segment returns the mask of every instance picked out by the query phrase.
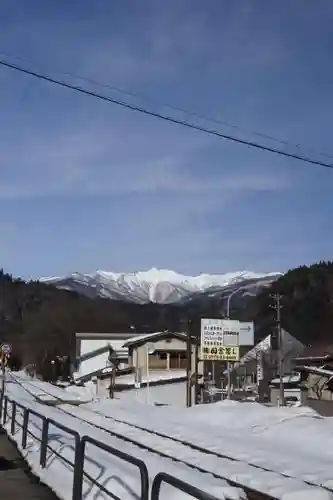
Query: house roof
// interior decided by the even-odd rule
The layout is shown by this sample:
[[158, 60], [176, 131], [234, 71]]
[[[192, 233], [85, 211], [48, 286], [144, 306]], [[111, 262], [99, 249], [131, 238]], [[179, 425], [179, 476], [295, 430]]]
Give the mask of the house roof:
[[[239, 362], [240, 365], [246, 363], [250, 361], [257, 360], [260, 353], [267, 353], [271, 352], [271, 335], [268, 335], [267, 337], [257, 344], [249, 351], [243, 356]], [[288, 354], [292, 352], [296, 354], [303, 351], [304, 345], [299, 341], [287, 332], [286, 330], [282, 329], [282, 351], [284, 355]]]
[[324, 368], [320, 368], [313, 366], [303, 366], [302, 369], [302, 371], [306, 371], [306, 372], [318, 375], [325, 377], [328, 377], [329, 379], [333, 379], [333, 371]]
[[133, 338], [137, 336], [137, 334], [130, 332], [107, 333], [93, 332], [76, 332], [75, 335], [76, 339], [80, 340], [83, 339], [89, 339], [93, 340], [106, 339], [111, 341], [116, 340], [122, 340], [123, 342], [128, 339]]
[[333, 346], [329, 344], [321, 344], [317, 344], [312, 346], [307, 346], [303, 351], [299, 357], [295, 358], [295, 362], [303, 362], [306, 360], [319, 361], [323, 360], [329, 361], [333, 360]]
[[[283, 383], [284, 384], [296, 384], [300, 382], [301, 380], [300, 373], [294, 373], [292, 374], [286, 375], [282, 377]], [[280, 382], [280, 378], [273, 378], [270, 383], [273, 384], [279, 384]]]
[[146, 343], [164, 339], [165, 338], [176, 338], [185, 341], [187, 340], [187, 334], [182, 332], [175, 332], [163, 331], [161, 332], [156, 332], [148, 334], [139, 335], [131, 338], [124, 342], [123, 347], [129, 347], [138, 346], [142, 345]]

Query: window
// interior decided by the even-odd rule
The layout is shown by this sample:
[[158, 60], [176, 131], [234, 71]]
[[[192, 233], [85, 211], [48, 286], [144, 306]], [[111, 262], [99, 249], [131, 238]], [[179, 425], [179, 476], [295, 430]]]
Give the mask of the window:
[[174, 351], [170, 352], [170, 358], [182, 359], [186, 359], [187, 358], [187, 354], [185, 350], [181, 350], [183, 351]]
[[161, 360], [166, 360], [167, 358], [167, 353], [163, 351], [155, 351], [155, 353], [154, 353], [156, 357], [157, 358]]

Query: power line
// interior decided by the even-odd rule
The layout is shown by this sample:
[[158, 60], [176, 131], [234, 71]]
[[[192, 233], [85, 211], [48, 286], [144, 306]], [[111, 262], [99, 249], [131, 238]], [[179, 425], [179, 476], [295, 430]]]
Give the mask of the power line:
[[81, 93], [122, 107], [130, 110], [139, 112], [148, 116], [154, 117], [167, 122], [180, 125], [195, 130], [217, 137], [232, 141], [233, 142], [276, 154], [278, 155], [295, 159], [311, 164], [333, 169], [333, 165], [303, 156], [286, 152], [278, 149], [267, 146], [251, 141], [244, 140], [231, 135], [223, 134], [215, 130], [203, 127], [159, 113], [122, 101], [70, 84], [64, 81], [55, 79], [49, 76], [15, 65], [3, 60], [0, 60], [0, 65], [28, 75], [33, 76], [41, 80], [76, 91]]
[[[299, 150], [304, 149], [301, 144], [294, 144], [289, 141], [283, 140], [254, 130], [250, 128], [239, 126], [195, 111], [191, 111], [187, 109], [164, 102], [159, 102], [144, 94], [127, 90], [108, 84], [80, 75], [70, 72], [61, 71], [60, 74], [83, 81], [90, 84], [102, 87], [121, 94], [143, 100], [152, 104], [157, 104], [160, 106], [169, 108], [169, 109], [183, 113], [187, 115], [229, 128], [254, 135], [262, 138], [267, 139], [286, 146], [295, 148]], [[0, 54], [4, 56], [13, 58], [29, 64], [39, 64], [29, 59], [0, 51]], [[333, 155], [312, 149], [308, 149], [308, 151], [333, 160]]]
[[[244, 127], [227, 122], [220, 119], [211, 117], [204, 114], [181, 107], [162, 102], [158, 102], [148, 96], [138, 93], [123, 89], [82, 76], [69, 72], [64, 72], [63, 74], [79, 80], [81, 80], [91, 84], [106, 88], [115, 92], [146, 101], [148, 103], [160, 105], [158, 106], [166, 107], [172, 110], [186, 114], [186, 115], [229, 128], [242, 132], [254, 135], [261, 138], [270, 140], [279, 144], [298, 149], [304, 149], [301, 144], [294, 144], [288, 141], [280, 139], [264, 133], [256, 131], [250, 128]], [[333, 159], [333, 155], [319, 151], [317, 151], [311, 148], [312, 152], [324, 157], [331, 159]]]

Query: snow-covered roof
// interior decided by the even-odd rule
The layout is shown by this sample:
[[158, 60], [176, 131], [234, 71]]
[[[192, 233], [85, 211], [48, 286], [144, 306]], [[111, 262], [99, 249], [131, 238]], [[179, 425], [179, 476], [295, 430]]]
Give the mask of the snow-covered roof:
[[121, 339], [115, 339], [117, 340], [113, 340], [110, 342], [109, 343], [113, 350], [117, 352], [128, 352], [128, 350], [125, 346], [124, 348], [124, 341]]
[[185, 340], [187, 339], [187, 335], [185, 333], [179, 332], [175, 332], [164, 331], [160, 332], [157, 332], [146, 334], [139, 335], [135, 337], [132, 337], [129, 339], [124, 343], [123, 342], [123, 347], [127, 347], [139, 344], [143, 344], [147, 341], [152, 341], [160, 339], [161, 337], [168, 336]]
[[[271, 352], [271, 335], [269, 335], [256, 345], [249, 351], [243, 356], [239, 362], [240, 365], [256, 359], [258, 358], [259, 353], [266, 353]], [[300, 342], [286, 331], [282, 329], [281, 333], [282, 339], [282, 353], [285, 354], [292, 352], [296, 355], [303, 351], [305, 345]]]
[[128, 339], [134, 337], [134, 336], [132, 332], [118, 332], [114, 333], [86, 332], [76, 332], [74, 336], [78, 339], [107, 339], [111, 341], [119, 339], [119, 340], [123, 340], [123, 341]]
[[[285, 375], [283, 378], [282, 376], [283, 384], [293, 383], [297, 383], [301, 381], [300, 373], [295, 373], [293, 374]], [[280, 382], [280, 378], [276, 378], [271, 380], [271, 384], [276, 384]]]
[[310, 373], [316, 374], [318, 375], [325, 376], [331, 378], [333, 378], [333, 371], [328, 369], [320, 368], [312, 366], [305, 366], [301, 368]]

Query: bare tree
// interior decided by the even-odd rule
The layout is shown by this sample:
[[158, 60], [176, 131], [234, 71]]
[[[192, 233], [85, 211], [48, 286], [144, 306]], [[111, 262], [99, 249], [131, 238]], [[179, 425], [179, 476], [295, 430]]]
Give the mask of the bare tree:
[[[319, 400], [321, 400], [322, 399], [323, 393], [325, 386], [327, 383], [327, 381], [325, 377], [320, 377], [311, 387], [311, 388], [316, 395]], [[324, 382], [323, 380], [324, 378]]]

